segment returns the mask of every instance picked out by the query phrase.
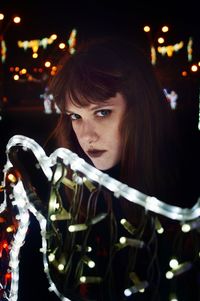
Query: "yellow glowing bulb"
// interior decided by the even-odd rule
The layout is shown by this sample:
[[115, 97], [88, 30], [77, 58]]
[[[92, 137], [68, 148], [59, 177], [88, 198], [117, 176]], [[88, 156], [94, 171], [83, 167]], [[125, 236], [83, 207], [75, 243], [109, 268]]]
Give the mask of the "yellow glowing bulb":
[[168, 26], [163, 26], [162, 28], [162, 32], [168, 32], [169, 28]]
[[150, 26], [144, 26], [143, 30], [146, 32], [150, 32]]
[[21, 22], [21, 18], [17, 16], [13, 18], [13, 22], [17, 24]]
[[17, 179], [14, 174], [11, 173], [7, 175], [9, 176], [7, 177], [10, 182], [14, 183], [18, 180]]

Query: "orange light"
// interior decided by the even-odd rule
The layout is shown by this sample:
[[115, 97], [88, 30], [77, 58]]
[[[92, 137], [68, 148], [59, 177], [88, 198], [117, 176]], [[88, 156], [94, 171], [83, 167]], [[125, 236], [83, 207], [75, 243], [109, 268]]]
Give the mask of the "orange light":
[[5, 250], [8, 246], [8, 243], [6, 242], [5, 241], [2, 245], [2, 246]]
[[5, 275], [5, 279], [8, 280], [12, 279], [11, 278], [11, 273], [6, 273]]
[[182, 71], [182, 73], [181, 73], [183, 77], [186, 77], [187, 75], [187, 71]]

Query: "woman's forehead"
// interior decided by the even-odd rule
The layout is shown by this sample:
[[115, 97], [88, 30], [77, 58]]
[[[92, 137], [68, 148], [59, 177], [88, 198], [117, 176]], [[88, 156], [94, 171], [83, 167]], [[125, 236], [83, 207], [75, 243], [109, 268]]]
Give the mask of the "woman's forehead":
[[118, 93], [115, 93], [117, 94], [113, 97], [111, 97], [102, 101], [102, 100], [96, 100], [89, 101], [91, 100], [84, 99], [83, 103], [77, 102], [69, 97], [67, 101], [66, 102], [66, 110], [69, 111], [73, 110], [74, 109], [79, 109], [87, 107], [88, 108], [91, 110], [95, 110], [104, 106], [115, 106], [115, 107], [119, 106], [124, 106], [124, 105], [126, 102], [122, 94]]

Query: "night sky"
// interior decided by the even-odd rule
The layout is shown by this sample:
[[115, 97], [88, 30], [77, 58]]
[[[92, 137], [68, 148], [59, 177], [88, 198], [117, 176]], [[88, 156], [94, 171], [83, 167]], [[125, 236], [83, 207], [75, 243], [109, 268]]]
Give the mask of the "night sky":
[[78, 30], [78, 36], [81, 41], [92, 36], [118, 34], [127, 35], [135, 39], [144, 39], [143, 26], [147, 24], [151, 25], [154, 31], [158, 31], [161, 26], [165, 24], [170, 25], [170, 33], [168, 37], [168, 42], [173, 43], [179, 39], [186, 38], [191, 35], [195, 38], [199, 39], [200, 31], [200, 24], [197, 5], [199, 1], [192, 1], [184, 3], [181, 1], [149, 1], [134, 1], [122, 0], [124, 1], [105, 0], [65, 1], [67, 0], [47, 1], [33, 1], [19, 0], [2, 0], [0, 6], [0, 10], [9, 18], [15, 13], [21, 15], [22, 21], [18, 27], [10, 26], [9, 30], [7, 33], [7, 39], [14, 39], [18, 38], [25, 39], [40, 39], [53, 33], [54, 32], [63, 37], [67, 36], [74, 27]]

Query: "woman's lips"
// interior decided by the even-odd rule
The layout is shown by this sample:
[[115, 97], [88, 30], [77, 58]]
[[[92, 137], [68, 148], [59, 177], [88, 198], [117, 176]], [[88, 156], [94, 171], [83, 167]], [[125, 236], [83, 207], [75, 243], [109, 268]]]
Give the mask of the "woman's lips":
[[94, 150], [96, 149], [92, 150], [87, 151], [87, 152], [89, 156], [89, 157], [93, 158], [97, 158], [101, 156], [101, 155], [107, 151], [103, 150]]

